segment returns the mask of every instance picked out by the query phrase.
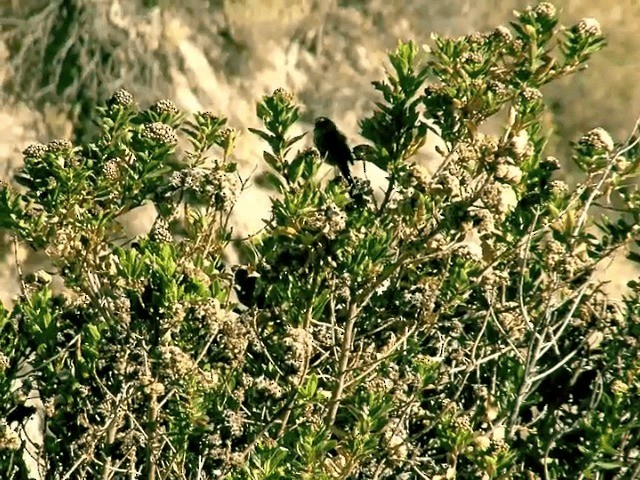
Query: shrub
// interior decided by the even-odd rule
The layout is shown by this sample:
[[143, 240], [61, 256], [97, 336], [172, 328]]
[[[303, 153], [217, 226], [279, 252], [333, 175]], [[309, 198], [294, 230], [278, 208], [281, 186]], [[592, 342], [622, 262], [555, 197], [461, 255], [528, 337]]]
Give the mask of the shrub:
[[[504, 478], [630, 478], [639, 473], [639, 282], [621, 302], [608, 298], [595, 272], [598, 264], [637, 239], [640, 202], [633, 182], [640, 166], [637, 136], [617, 145], [605, 130], [594, 128], [574, 144], [572, 161], [583, 172], [573, 189], [554, 174], [565, 162], [544, 155], [546, 137], [540, 121], [545, 105], [539, 87], [578, 70], [605, 43], [596, 20], [587, 19], [570, 28], [560, 28], [554, 6], [543, 3], [518, 14], [510, 27], [456, 39], [434, 37], [433, 49], [425, 52], [409, 41], [390, 54], [387, 79], [373, 84], [383, 98], [359, 126], [371, 145], [356, 147], [359, 156], [387, 172], [388, 183], [379, 195], [366, 180], [320, 182], [316, 175], [322, 158], [287, 133], [300, 117], [294, 97], [280, 89], [259, 101], [256, 112], [264, 127], [251, 130], [269, 145], [263, 156], [277, 192], [264, 231], [240, 244], [247, 264], [230, 267], [223, 258], [233, 239], [228, 217], [244, 185], [232, 157], [237, 133], [209, 111], [187, 120], [169, 100], [140, 111], [127, 91], [118, 91], [101, 110], [100, 134], [94, 143], [78, 146], [62, 140], [25, 149], [25, 166], [16, 179], [25, 188], [1, 187], [0, 225], [29, 246], [46, 251], [66, 289], [54, 294], [47, 271], [21, 278], [23, 291], [12, 309], [0, 312], [0, 470], [10, 476], [26, 474], [21, 452], [28, 446], [22, 430], [31, 411], [23, 403], [33, 391], [42, 402], [44, 441], [39, 452], [47, 478]], [[123, 239], [117, 218], [149, 200], [159, 215], [148, 237]], [[433, 174], [411, 160], [430, 134], [443, 139], [442, 161]], [[506, 120], [499, 136], [480, 132], [485, 120], [504, 113]]]

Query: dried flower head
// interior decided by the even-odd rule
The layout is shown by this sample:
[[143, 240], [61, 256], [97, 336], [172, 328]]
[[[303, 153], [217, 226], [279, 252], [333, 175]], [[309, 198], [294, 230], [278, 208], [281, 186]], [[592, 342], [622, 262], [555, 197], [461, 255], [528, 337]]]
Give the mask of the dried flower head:
[[300, 369], [304, 363], [305, 359], [309, 357], [313, 349], [314, 339], [308, 331], [301, 327], [288, 327], [286, 336], [283, 340], [283, 344], [290, 350], [291, 354], [288, 361], [296, 370]]
[[408, 452], [407, 442], [408, 438], [408, 433], [404, 424], [400, 419], [389, 419], [389, 422], [383, 434], [386, 448], [392, 459], [396, 462], [406, 459]]
[[235, 137], [236, 133], [235, 129], [231, 127], [226, 127], [219, 132], [219, 135], [221, 142], [226, 142], [230, 140], [228, 139]]
[[329, 203], [325, 207], [310, 214], [307, 220], [307, 225], [309, 229], [322, 232], [329, 238], [335, 238], [346, 226], [346, 213], [333, 203]]
[[233, 437], [237, 437], [241, 436], [243, 432], [243, 428], [245, 421], [244, 416], [242, 412], [236, 412], [232, 410], [226, 410], [223, 415], [224, 415], [225, 425], [229, 430], [230, 435]]
[[47, 151], [47, 146], [41, 143], [33, 143], [26, 147], [22, 152], [25, 157], [30, 158], [38, 159], [43, 157]]
[[576, 25], [575, 29], [577, 33], [583, 36], [596, 36], [598, 37], [602, 35], [602, 31], [600, 23], [594, 18], [584, 18]]
[[219, 300], [215, 298], [211, 298], [194, 307], [194, 316], [199, 320], [203, 322], [208, 332], [212, 335], [217, 335], [224, 325], [231, 320], [230, 312], [223, 308]]
[[294, 95], [290, 92], [282, 88], [278, 88], [273, 92], [273, 96], [284, 101], [284, 102], [288, 104], [292, 103], [294, 99]]
[[270, 397], [277, 399], [281, 398], [284, 393], [283, 389], [275, 380], [269, 379], [263, 376], [259, 376], [255, 381], [255, 388]]
[[448, 244], [447, 239], [444, 234], [440, 233], [436, 233], [428, 240], [427, 244], [427, 248], [431, 251], [440, 251], [446, 248]]
[[432, 189], [434, 194], [441, 192], [449, 196], [454, 200], [462, 197], [464, 190], [459, 177], [449, 172], [443, 172], [438, 177], [436, 181], [432, 184]]
[[552, 267], [558, 263], [562, 260], [566, 253], [566, 249], [564, 245], [560, 242], [550, 237], [545, 243], [545, 250], [547, 263]]
[[169, 229], [168, 223], [162, 218], [158, 218], [155, 222], [152, 229], [150, 236], [153, 241], [160, 242], [169, 243], [173, 241], [173, 237]]
[[[219, 210], [226, 210], [233, 206], [241, 190], [241, 182], [236, 172], [226, 172], [219, 170], [213, 170], [198, 180], [198, 186], [194, 188], [207, 196], [210, 200], [211, 204]], [[188, 176], [185, 180], [185, 188], [187, 187], [190, 180]]]
[[516, 159], [520, 160], [527, 156], [531, 154], [531, 146], [529, 142], [529, 136], [527, 130], [520, 130], [510, 141], [509, 146], [512, 152]]
[[564, 197], [569, 191], [569, 187], [567, 183], [562, 180], [554, 180], [550, 182], [549, 186], [552, 196], [559, 198]]
[[481, 451], [485, 451], [488, 450], [491, 445], [491, 440], [488, 436], [484, 435], [478, 435], [473, 439], [474, 449]]
[[460, 57], [460, 62], [465, 65], [477, 65], [483, 62], [483, 57], [481, 53], [477, 52], [464, 52]]
[[116, 159], [110, 159], [103, 164], [102, 171], [103, 175], [106, 179], [110, 181], [114, 181], [118, 179], [120, 170], [119, 167], [120, 162]]
[[186, 375], [194, 373], [197, 371], [197, 365], [194, 359], [187, 353], [183, 351], [180, 347], [173, 345], [167, 345], [159, 347], [159, 349], [166, 377], [177, 380], [184, 379]]
[[162, 396], [165, 392], [165, 387], [163, 383], [156, 381], [151, 377], [146, 375], [140, 376], [140, 383], [144, 390], [147, 395], [154, 396]]
[[239, 365], [246, 361], [246, 351], [249, 344], [255, 342], [255, 338], [249, 325], [251, 320], [249, 315], [238, 315], [232, 312], [226, 314], [218, 337], [220, 341], [219, 347], [229, 361], [233, 365]]
[[206, 191], [205, 186], [211, 182], [207, 183], [206, 178], [207, 172], [201, 169], [195, 168], [190, 168], [178, 172], [174, 172], [171, 179], [172, 185], [174, 184], [182, 187], [186, 189], [191, 189], [195, 191], [203, 192]]
[[127, 297], [123, 296], [119, 296], [110, 303], [114, 306], [111, 308], [115, 315], [116, 318], [120, 324], [126, 327], [130, 324], [131, 318], [131, 302]]
[[506, 85], [502, 82], [495, 80], [490, 80], [487, 84], [487, 89], [495, 95], [500, 97], [504, 96], [508, 93], [508, 89]]
[[474, 32], [470, 34], [468, 34], [465, 38], [466, 42], [475, 45], [483, 45], [486, 41], [488, 36], [480, 32]]
[[605, 129], [599, 127], [591, 130], [581, 137], [579, 141], [579, 145], [586, 148], [594, 153], [606, 153], [611, 152], [614, 148], [614, 143], [612, 137]]
[[500, 163], [496, 168], [496, 178], [513, 185], [519, 184], [522, 178], [523, 174], [522, 170], [519, 167], [505, 163]]
[[543, 97], [542, 93], [538, 89], [530, 87], [526, 87], [522, 92], [522, 98], [527, 101], [530, 102], [541, 100]]
[[455, 424], [460, 430], [470, 432], [472, 431], [471, 422], [471, 418], [466, 414], [462, 414], [458, 416], [457, 416], [454, 421]]
[[153, 123], [145, 125], [142, 131], [142, 137], [154, 141], [170, 146], [175, 146], [178, 142], [178, 138], [175, 131], [172, 127], [161, 122], [153, 122]]
[[546, 2], [542, 2], [535, 7], [533, 11], [539, 17], [545, 19], [551, 19], [555, 17], [557, 13], [556, 7], [552, 3]]
[[175, 116], [179, 114], [180, 112], [178, 108], [172, 100], [166, 99], [162, 99], [157, 102], [150, 107], [150, 110], [159, 115], [166, 115]]
[[5, 423], [0, 423], [0, 451], [5, 450], [16, 451], [21, 448], [22, 442], [18, 433]]
[[124, 107], [130, 106], [134, 103], [134, 99], [131, 93], [124, 89], [119, 89], [111, 96], [107, 103], [107, 105], [111, 107], [115, 106]]
[[199, 112], [199, 116], [203, 119], [212, 123], [216, 123], [221, 119], [216, 115], [210, 111]]
[[494, 29], [492, 33], [492, 37], [504, 43], [510, 43], [513, 39], [513, 35], [510, 29], [505, 26], [501, 25]]
[[497, 182], [486, 187], [481, 196], [483, 202], [488, 209], [497, 215], [502, 216], [511, 211], [517, 206], [518, 202], [516, 193], [512, 186]]
[[457, 255], [464, 260], [478, 263], [483, 261], [483, 251], [481, 243], [476, 239], [474, 240], [464, 241], [457, 245], [456, 252]]
[[503, 214], [513, 211], [516, 207], [518, 203], [517, 196], [515, 190], [511, 186], [507, 185], [500, 185], [499, 190], [500, 200], [497, 205], [498, 213]]
[[629, 390], [629, 385], [624, 382], [620, 380], [617, 379], [612, 382], [611, 386], [611, 390], [615, 395], [622, 396], [626, 394]]
[[4, 353], [0, 352], [0, 373], [3, 373], [10, 365], [10, 359]]
[[56, 154], [59, 153], [64, 154], [68, 154], [72, 152], [73, 147], [72, 143], [68, 140], [64, 139], [56, 139], [49, 142], [46, 146], [47, 152]]
[[429, 181], [431, 176], [429, 171], [426, 166], [419, 164], [410, 164], [410, 174], [413, 180], [412, 184], [420, 189], [418, 190], [423, 190], [427, 188], [429, 184]]
[[489, 210], [482, 208], [473, 210], [472, 214], [477, 230], [480, 235], [485, 234], [491, 234], [496, 232], [495, 221], [495, 216]]

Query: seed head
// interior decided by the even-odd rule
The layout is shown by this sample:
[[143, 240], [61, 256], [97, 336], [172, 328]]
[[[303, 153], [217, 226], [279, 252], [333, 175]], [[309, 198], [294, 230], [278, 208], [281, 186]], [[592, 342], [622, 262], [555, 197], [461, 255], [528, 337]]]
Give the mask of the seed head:
[[168, 223], [164, 219], [158, 218], [155, 223], [152, 229], [151, 234], [151, 239], [157, 242], [164, 243], [170, 243], [174, 240], [170, 232]]
[[41, 143], [33, 143], [26, 147], [22, 152], [25, 157], [37, 159], [38, 158], [42, 158], [47, 151], [47, 146]]
[[602, 35], [602, 31], [600, 23], [594, 18], [583, 18], [575, 27], [578, 34], [586, 37], [591, 36], [597, 37]]
[[539, 17], [545, 19], [550, 19], [555, 17], [557, 13], [556, 7], [551, 3], [547, 2], [543, 2], [539, 4], [534, 8], [534, 13]]
[[579, 140], [579, 144], [584, 147], [594, 150], [601, 153], [606, 152], [611, 152], [614, 148], [614, 143], [611, 136], [605, 129], [598, 127], [599, 128], [592, 129]]
[[114, 181], [118, 178], [119, 172], [119, 164], [118, 160], [114, 159], [110, 159], [103, 165], [102, 172], [105, 178], [110, 181]]
[[145, 125], [142, 132], [142, 137], [171, 146], [178, 144], [178, 139], [174, 129], [170, 126], [160, 122], [155, 122], [150, 124]]
[[525, 100], [530, 102], [542, 99], [543, 97], [542, 93], [537, 89], [529, 87], [526, 87], [522, 92], [522, 96]]
[[519, 167], [505, 163], [500, 163], [496, 168], [496, 178], [513, 185], [520, 183], [523, 173]]
[[565, 181], [559, 180], [554, 180], [549, 183], [551, 194], [555, 197], [564, 197], [569, 191], [569, 187]]
[[492, 33], [493, 38], [498, 40], [503, 43], [510, 43], [513, 39], [513, 35], [510, 29], [502, 25], [496, 27]]
[[71, 142], [65, 139], [57, 139], [53, 140], [47, 144], [46, 148], [49, 153], [69, 153], [74, 148]]
[[290, 92], [282, 88], [277, 88], [273, 93], [273, 97], [279, 98], [288, 104], [293, 102], [294, 98], [293, 94]]
[[178, 108], [172, 100], [166, 99], [162, 99], [152, 105], [150, 109], [157, 114], [161, 115], [163, 114], [172, 116], [176, 116], [180, 113]]
[[110, 98], [107, 103], [110, 107], [116, 106], [123, 107], [131, 106], [134, 101], [133, 96], [127, 90], [123, 89], [119, 89]]
[[509, 145], [514, 155], [517, 159], [521, 159], [527, 155], [530, 151], [529, 136], [526, 130], [522, 130], [515, 135], [511, 140]]

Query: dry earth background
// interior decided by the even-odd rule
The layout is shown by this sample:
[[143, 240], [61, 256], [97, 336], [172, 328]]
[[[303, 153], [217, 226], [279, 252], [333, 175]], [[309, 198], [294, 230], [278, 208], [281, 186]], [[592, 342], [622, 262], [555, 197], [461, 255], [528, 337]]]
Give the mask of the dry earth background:
[[[428, 44], [431, 32], [456, 36], [508, 23], [514, 9], [524, 9], [528, 2], [511, 0], [477, 2], [458, 0], [184, 0], [0, 0], [0, 177], [7, 178], [21, 164], [21, 151], [31, 142], [71, 136], [87, 114], [82, 106], [101, 100], [121, 86], [130, 90], [143, 107], [161, 98], [172, 98], [184, 111], [211, 110], [226, 117], [242, 134], [235, 156], [245, 177], [259, 165], [263, 145], [245, 130], [256, 125], [255, 100], [279, 86], [294, 91], [304, 110], [300, 131], [311, 128], [312, 119], [318, 115], [332, 116], [354, 142], [358, 141], [357, 120], [371, 108], [375, 95], [369, 83], [383, 76], [385, 53], [401, 38]], [[620, 142], [627, 137], [640, 111], [640, 0], [610, 1], [566, 0], [557, 2], [563, 23], [571, 24], [583, 17], [597, 17], [610, 41], [607, 49], [592, 60], [589, 69], [544, 91], [549, 107], [548, 123], [555, 131], [549, 149], [560, 156], [567, 153], [568, 142], [593, 127], [603, 126]], [[245, 234], [258, 230], [269, 211], [269, 193], [256, 187], [244, 193], [235, 212], [236, 233]], [[8, 236], [0, 234], [0, 300], [8, 305], [17, 291], [15, 262]], [[622, 287], [636, 271], [622, 261], [616, 261], [604, 274], [612, 280], [611, 291], [619, 295]], [[133, 235], [149, 229], [154, 217], [153, 208], [142, 208], [127, 220]], [[39, 269], [44, 259], [23, 249], [17, 255], [25, 271]], [[427, 146], [423, 156], [427, 162], [434, 145]]]

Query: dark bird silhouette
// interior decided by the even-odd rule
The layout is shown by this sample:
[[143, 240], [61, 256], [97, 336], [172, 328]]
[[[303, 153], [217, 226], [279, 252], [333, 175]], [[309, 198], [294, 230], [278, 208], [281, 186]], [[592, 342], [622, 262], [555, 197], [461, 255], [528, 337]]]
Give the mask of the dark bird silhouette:
[[265, 296], [264, 292], [259, 290], [258, 285], [259, 274], [255, 272], [251, 273], [246, 267], [242, 266], [235, 270], [234, 277], [234, 287], [238, 300], [246, 307], [256, 306], [259, 308], [264, 308], [265, 304]]
[[334, 122], [325, 117], [319, 117], [315, 119], [314, 136], [314, 143], [320, 154], [328, 164], [338, 167], [342, 175], [350, 186], [354, 183], [350, 172], [349, 165], [354, 163], [353, 155], [348, 145], [345, 135], [340, 132]]

